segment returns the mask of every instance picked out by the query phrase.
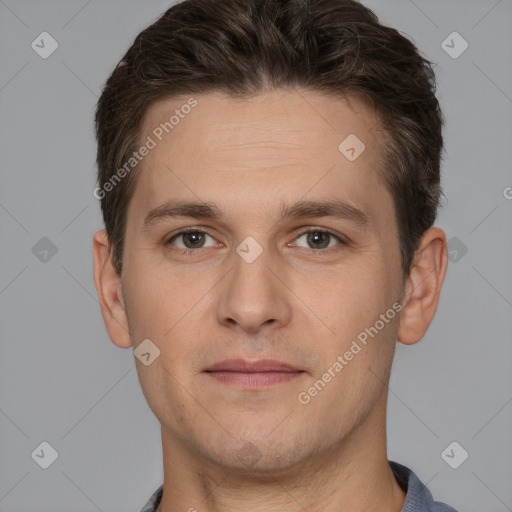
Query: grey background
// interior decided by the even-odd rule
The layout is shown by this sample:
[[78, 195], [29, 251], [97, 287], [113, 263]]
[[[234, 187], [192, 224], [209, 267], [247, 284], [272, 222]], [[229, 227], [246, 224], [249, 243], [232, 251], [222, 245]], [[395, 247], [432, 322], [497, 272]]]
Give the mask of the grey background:
[[[0, 286], [0, 512], [138, 511], [163, 479], [159, 426], [140, 391], [132, 350], [119, 350], [110, 341], [104, 329], [92, 277], [92, 234], [104, 226], [93, 194], [95, 175], [92, 117], [101, 86], [136, 34], [170, 5], [168, 1], [105, 0], [0, 0], [0, 253], [1, 263]], [[512, 159], [512, 0], [380, 1], [365, 2], [387, 23], [409, 35], [436, 66], [442, 104], [447, 121], [443, 184], [447, 199], [436, 223], [446, 231], [453, 253], [438, 313], [425, 339], [410, 348], [398, 344], [395, 365], [390, 384], [388, 422], [389, 458], [410, 466], [437, 497], [464, 512], [503, 512], [512, 509], [512, 228], [512, 177], [509, 166]], [[37, 466], [30, 454], [45, 440], [58, 451], [58, 458], [47, 470]], [[42, 31], [48, 31], [60, 46], [48, 59], [42, 59], [30, 46]], [[470, 454], [467, 461], [453, 470], [440, 455], [455, 440]], [[470, 44], [467, 50], [455, 60], [440, 45], [455, 30]], [[39, 252], [46, 236], [57, 248], [56, 254]], [[448, 44], [460, 49], [460, 41]]]

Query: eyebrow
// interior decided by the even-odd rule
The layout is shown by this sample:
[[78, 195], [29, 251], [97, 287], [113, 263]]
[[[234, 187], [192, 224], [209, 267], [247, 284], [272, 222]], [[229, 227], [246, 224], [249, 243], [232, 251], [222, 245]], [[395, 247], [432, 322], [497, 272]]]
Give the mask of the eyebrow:
[[152, 225], [167, 218], [186, 217], [201, 219], [217, 219], [221, 217], [221, 212], [214, 204], [202, 202], [188, 202], [171, 200], [149, 211], [144, 220], [143, 231], [147, 230]]
[[[349, 221], [361, 229], [366, 230], [370, 229], [373, 225], [371, 217], [361, 210], [345, 202], [339, 200], [333, 201], [304, 201], [300, 200], [294, 204], [281, 204], [281, 221], [290, 219], [317, 218], [330, 217]], [[221, 219], [222, 213], [214, 203], [200, 202], [189, 202], [177, 200], [171, 200], [147, 212], [144, 220], [143, 231], [147, 230], [152, 225], [169, 218], [186, 217], [198, 219]]]
[[351, 222], [363, 230], [367, 230], [373, 226], [371, 217], [366, 213], [354, 206], [340, 200], [334, 201], [302, 201], [302, 200], [290, 205], [283, 205], [281, 213], [284, 220], [289, 218], [296, 219], [314, 217], [329, 217], [346, 220]]

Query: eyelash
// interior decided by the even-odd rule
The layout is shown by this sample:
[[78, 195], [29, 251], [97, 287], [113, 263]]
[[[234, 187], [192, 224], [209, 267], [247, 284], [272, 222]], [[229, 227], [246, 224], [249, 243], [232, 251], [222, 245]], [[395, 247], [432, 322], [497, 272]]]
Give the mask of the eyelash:
[[[343, 238], [332, 231], [324, 228], [311, 228], [298, 234], [294, 240], [299, 238], [304, 235], [311, 233], [323, 233], [328, 234], [333, 237], [342, 245], [348, 245], [349, 241]], [[165, 247], [171, 245], [174, 240], [181, 235], [192, 232], [208, 235], [212, 238], [208, 233], [199, 227], [188, 227], [180, 230], [175, 233], [168, 239], [164, 243]], [[322, 249], [307, 248], [301, 247], [304, 250], [316, 253], [322, 252], [323, 253], [329, 253], [334, 250], [338, 250], [339, 245]], [[178, 248], [173, 249], [183, 255], [197, 253], [198, 249], [202, 249], [201, 247], [196, 249]]]

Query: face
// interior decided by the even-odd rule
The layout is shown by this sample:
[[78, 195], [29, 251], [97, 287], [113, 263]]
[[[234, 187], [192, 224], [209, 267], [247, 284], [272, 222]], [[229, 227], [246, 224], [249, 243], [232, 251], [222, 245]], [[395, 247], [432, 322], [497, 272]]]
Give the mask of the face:
[[[161, 423], [166, 442], [184, 447], [191, 454], [229, 467], [284, 468], [349, 440], [359, 428], [384, 422], [385, 384], [388, 380], [399, 324], [397, 304], [403, 289], [397, 228], [392, 200], [378, 174], [383, 162], [382, 135], [374, 111], [357, 99], [346, 100], [310, 92], [285, 90], [237, 100], [217, 92], [195, 96], [195, 108], [180, 109], [189, 97], [157, 102], [146, 114], [141, 140], [151, 137], [156, 144], [137, 166], [138, 182], [128, 210], [122, 282], [125, 309], [132, 347], [149, 338], [161, 353], [148, 367], [136, 361], [141, 385], [150, 406]], [[169, 133], [157, 129], [178, 109], [182, 115]]]

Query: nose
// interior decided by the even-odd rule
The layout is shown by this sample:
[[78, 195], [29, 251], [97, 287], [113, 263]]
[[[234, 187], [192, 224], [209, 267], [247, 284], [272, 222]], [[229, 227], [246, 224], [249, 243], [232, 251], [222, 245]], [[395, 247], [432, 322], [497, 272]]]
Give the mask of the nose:
[[273, 329], [284, 326], [290, 322], [291, 314], [290, 290], [285, 286], [286, 279], [283, 266], [280, 266], [277, 258], [272, 258], [269, 249], [263, 249], [262, 253], [252, 262], [247, 261], [237, 253], [233, 254], [233, 268], [221, 282], [218, 290], [220, 295], [217, 304], [217, 320], [222, 325], [249, 333], [256, 333], [264, 329]]

